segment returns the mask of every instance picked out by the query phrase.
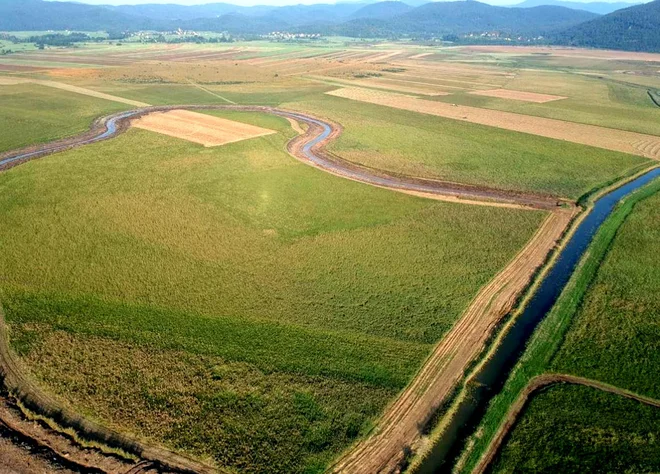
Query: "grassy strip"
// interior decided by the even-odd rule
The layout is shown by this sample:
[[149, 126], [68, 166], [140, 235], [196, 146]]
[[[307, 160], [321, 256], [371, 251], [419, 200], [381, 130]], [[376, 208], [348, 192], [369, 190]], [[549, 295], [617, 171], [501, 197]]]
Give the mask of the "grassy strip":
[[624, 199], [600, 228], [585, 255], [550, 313], [542, 322], [530, 341], [527, 349], [512, 372], [502, 391], [493, 400], [477, 431], [477, 435], [472, 438], [469, 443], [470, 449], [463, 454], [460, 472], [470, 472], [488, 447], [492, 438], [507, 415], [509, 408], [532, 378], [543, 373], [560, 347], [572, 321], [573, 316], [579, 307], [588, 288], [592, 281], [618, 230], [632, 210], [637, 202], [647, 198], [660, 190], [660, 182], [656, 181]]
[[660, 451], [657, 447], [657, 440], [660, 435], [660, 409], [589, 387], [570, 385], [557, 385], [549, 388], [535, 395], [516, 424], [510, 438], [494, 462], [492, 472], [553, 472], [572, 473], [595, 472], [657, 472], [660, 467]]

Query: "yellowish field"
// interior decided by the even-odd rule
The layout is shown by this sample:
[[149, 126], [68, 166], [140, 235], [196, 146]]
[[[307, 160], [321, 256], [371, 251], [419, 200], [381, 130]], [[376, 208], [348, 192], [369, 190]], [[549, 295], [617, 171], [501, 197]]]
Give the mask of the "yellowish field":
[[149, 104], [120, 97], [72, 85], [54, 81], [8, 77], [0, 77], [0, 86], [33, 83], [44, 86], [63, 90], [93, 97], [126, 104], [138, 107], [144, 107], [149, 105]]
[[431, 101], [394, 93], [347, 87], [326, 93], [338, 97], [448, 118], [515, 131], [607, 149], [660, 160], [660, 137], [650, 135], [564, 121], [500, 111]]
[[248, 124], [190, 111], [182, 110], [175, 110], [171, 111], [151, 113], [132, 122], [132, 126], [146, 130], [201, 144], [207, 147], [217, 146], [276, 133], [276, 131], [263, 128]]
[[536, 103], [544, 103], [568, 98], [566, 97], [548, 94], [542, 94], [530, 92], [502, 89], [494, 89], [492, 90], [483, 90], [470, 92], [471, 94], [492, 97], [515, 100]]

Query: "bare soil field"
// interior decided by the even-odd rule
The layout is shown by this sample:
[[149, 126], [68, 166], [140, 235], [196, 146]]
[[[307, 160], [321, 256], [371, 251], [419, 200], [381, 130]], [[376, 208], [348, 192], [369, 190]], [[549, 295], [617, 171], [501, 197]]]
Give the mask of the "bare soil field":
[[453, 119], [561, 140], [642, 156], [654, 159], [660, 159], [660, 137], [650, 135], [564, 121], [501, 111], [430, 101], [399, 94], [356, 88], [344, 88], [326, 93], [334, 96]]
[[457, 323], [438, 345], [416, 377], [393, 404], [389, 406], [375, 428], [374, 434], [358, 444], [335, 464], [332, 472], [371, 474], [379, 472], [395, 472], [403, 460], [406, 448], [414, 449], [421, 439], [421, 429], [449, 396], [462, 378], [467, 368], [483, 350], [495, 327], [511, 309], [549, 253], [563, 235], [576, 214], [577, 209], [554, 211], [546, 220], [533, 238], [502, 272], [483, 288]]
[[537, 103], [544, 103], [559, 100], [566, 99], [566, 97], [548, 94], [544, 94], [529, 92], [519, 91], [504, 89], [493, 89], [491, 90], [483, 90], [470, 92], [471, 94], [506, 99]]
[[201, 144], [207, 147], [217, 146], [276, 133], [275, 131], [200, 113], [183, 110], [170, 111], [153, 113], [142, 117], [132, 122], [132, 126]]

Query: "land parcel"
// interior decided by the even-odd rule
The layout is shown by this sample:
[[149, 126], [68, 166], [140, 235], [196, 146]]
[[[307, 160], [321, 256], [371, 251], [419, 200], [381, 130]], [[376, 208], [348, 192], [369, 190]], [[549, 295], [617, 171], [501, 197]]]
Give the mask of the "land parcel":
[[248, 124], [213, 116], [185, 110], [173, 110], [171, 111], [153, 113], [142, 117], [131, 124], [136, 127], [201, 144], [207, 147], [217, 146], [275, 133], [275, 131]]

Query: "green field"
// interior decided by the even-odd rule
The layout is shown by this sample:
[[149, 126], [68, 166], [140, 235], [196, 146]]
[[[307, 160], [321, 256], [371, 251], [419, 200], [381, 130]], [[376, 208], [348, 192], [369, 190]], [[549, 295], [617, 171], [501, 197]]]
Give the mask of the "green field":
[[375, 105], [328, 96], [284, 105], [290, 108], [299, 108], [337, 121], [345, 127], [343, 135], [329, 147], [344, 158], [371, 167], [414, 176], [430, 177], [468, 184], [483, 185], [504, 189], [542, 193], [576, 199], [595, 188], [599, 187], [641, 165], [651, 161], [644, 158], [555, 140]]
[[414, 374], [432, 347], [446, 332], [481, 287], [525, 244], [544, 217], [543, 212], [468, 206], [424, 200], [336, 178], [294, 160], [283, 149], [293, 132], [283, 118], [238, 112], [219, 115], [278, 130], [278, 134], [211, 149], [137, 129], [115, 139], [38, 160], [0, 174], [0, 247], [1, 299], [10, 327], [12, 344], [43, 385], [85, 413], [108, 424], [243, 472], [318, 472], [349, 443], [368, 429], [374, 418]]
[[[593, 379], [652, 398], [658, 398], [657, 376], [660, 314], [657, 296], [660, 286], [660, 276], [655, 260], [660, 247], [660, 220], [657, 213], [660, 200], [660, 181], [656, 180], [625, 200], [602, 226], [588, 252], [552, 311], [540, 325], [501, 393], [494, 398], [481, 424], [479, 438], [474, 438], [475, 444], [465, 454], [467, 461], [462, 472], [468, 472], [476, 462], [504, 418], [510, 406], [533, 377], [546, 372], [570, 374]], [[567, 441], [568, 434], [543, 433], [541, 425], [547, 421], [547, 416], [534, 409], [524, 416], [526, 433], [504, 447], [507, 452], [532, 452], [551, 438], [559, 445]], [[564, 404], [567, 410], [573, 409], [591, 413], [594, 419], [599, 417], [599, 404], [584, 405], [580, 397], [575, 396]], [[549, 455], [539, 460], [535, 467], [536, 471], [553, 470], [554, 462], [560, 462]], [[631, 413], [629, 422], [641, 426], [646, 420], [635, 419]], [[589, 466], [585, 463], [581, 472], [589, 472]], [[647, 472], [633, 469], [629, 472]], [[573, 469], [568, 463], [565, 469]], [[622, 459], [611, 462], [626, 462]]]
[[660, 409], [588, 387], [567, 385], [552, 387], [535, 396], [512, 432], [509, 440], [493, 465], [491, 473], [534, 473], [547, 472], [578, 473], [593, 472], [627, 473], [658, 472], [660, 468], [660, 451], [658, 444], [660, 437]]
[[80, 133], [88, 129], [92, 121], [96, 118], [114, 112], [129, 109], [126, 105], [33, 84], [20, 84], [0, 87], [0, 153], [29, 145], [46, 142]]

